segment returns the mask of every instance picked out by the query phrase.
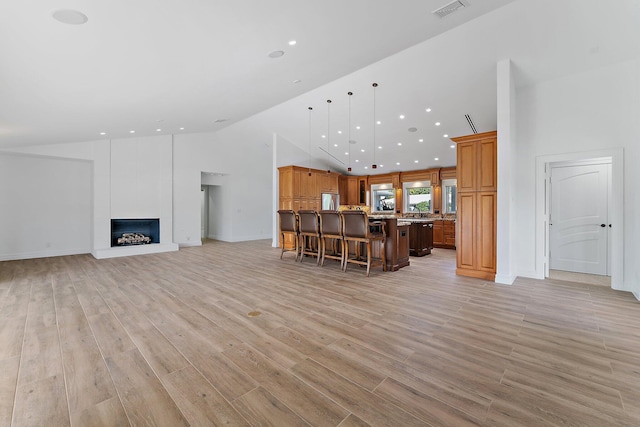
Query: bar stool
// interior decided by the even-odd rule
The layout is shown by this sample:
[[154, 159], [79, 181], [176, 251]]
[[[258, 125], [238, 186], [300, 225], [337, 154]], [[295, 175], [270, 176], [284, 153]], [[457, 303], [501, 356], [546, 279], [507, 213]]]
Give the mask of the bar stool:
[[[299, 245], [299, 229], [298, 218], [293, 210], [278, 210], [280, 229], [280, 242], [282, 249], [280, 258], [281, 260], [285, 251], [294, 251], [296, 256], [295, 260], [298, 261]], [[285, 240], [285, 235], [293, 236], [293, 248], [287, 246]]]
[[[371, 232], [367, 212], [359, 211], [342, 211], [343, 231], [343, 252], [344, 256], [343, 269], [345, 272], [349, 263], [367, 266], [366, 276], [368, 277], [372, 266], [382, 265], [383, 271], [387, 271], [386, 266], [385, 246], [386, 234], [384, 228], [384, 223], [381, 223], [380, 232]], [[380, 258], [372, 259], [372, 242], [380, 241]], [[355, 257], [350, 257], [348, 245], [350, 241], [356, 242], [356, 246]], [[360, 248], [361, 243], [366, 245], [367, 257], [364, 261], [360, 255], [361, 248]]]
[[[339, 211], [329, 210], [323, 210], [319, 212], [320, 220], [321, 242], [321, 258], [320, 265], [324, 267], [324, 262], [326, 258], [338, 260], [340, 261], [340, 268], [343, 269], [344, 261], [342, 246], [343, 235], [342, 232], [342, 220]], [[326, 250], [329, 242], [331, 246], [329, 251]]]
[[318, 213], [314, 210], [298, 210], [300, 237], [300, 261], [302, 262], [304, 255], [314, 256], [317, 257], [317, 264], [319, 264], [321, 259], [321, 243], [320, 239], [321, 237]]

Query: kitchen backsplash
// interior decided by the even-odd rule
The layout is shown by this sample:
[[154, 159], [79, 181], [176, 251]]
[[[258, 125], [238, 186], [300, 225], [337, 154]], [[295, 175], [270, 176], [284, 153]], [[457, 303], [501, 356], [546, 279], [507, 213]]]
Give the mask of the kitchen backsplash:
[[[403, 218], [419, 218], [436, 219], [455, 220], [456, 218], [456, 213], [437, 214], [425, 212], [419, 213], [407, 213], [396, 216]], [[339, 208], [340, 211], [347, 210], [360, 210], [365, 211], [368, 215], [372, 214], [369, 206], [355, 205], [340, 205]], [[380, 212], [377, 213], [380, 214]]]

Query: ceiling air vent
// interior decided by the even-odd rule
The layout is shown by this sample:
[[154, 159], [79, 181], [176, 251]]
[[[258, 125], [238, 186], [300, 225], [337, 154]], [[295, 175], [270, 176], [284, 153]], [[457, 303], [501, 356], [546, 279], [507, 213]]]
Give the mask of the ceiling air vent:
[[432, 12], [433, 14], [437, 15], [441, 18], [451, 14], [460, 9], [469, 5], [465, 0], [456, 0], [451, 2]]

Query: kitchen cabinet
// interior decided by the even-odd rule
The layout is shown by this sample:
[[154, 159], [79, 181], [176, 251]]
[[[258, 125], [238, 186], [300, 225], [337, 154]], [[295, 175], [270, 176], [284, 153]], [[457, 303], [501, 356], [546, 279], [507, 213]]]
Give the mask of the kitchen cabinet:
[[356, 201], [357, 199], [357, 205], [366, 205], [367, 201], [366, 197], [368, 189], [368, 178], [365, 176], [361, 177], [357, 177], [357, 196]]
[[449, 248], [455, 248], [455, 221], [449, 220], [443, 220], [443, 246]]
[[409, 230], [410, 250], [410, 255], [419, 257], [431, 254], [431, 250], [434, 245], [433, 222], [420, 222], [416, 221], [411, 223]]
[[319, 190], [320, 193], [326, 193], [339, 194], [339, 174], [335, 172], [325, 172], [323, 173], [316, 173], [320, 189]]
[[455, 234], [455, 221], [451, 220], [433, 220], [433, 247], [439, 248], [456, 249]]
[[442, 247], [444, 244], [444, 227], [443, 222], [445, 221], [439, 220], [434, 220], [433, 223], [433, 241], [434, 247]]
[[343, 176], [339, 178], [339, 183], [340, 205], [366, 205], [367, 176], [357, 177], [359, 176]]
[[400, 267], [404, 266], [409, 265], [410, 245], [410, 227], [408, 223], [403, 225], [398, 225], [396, 233], [397, 233], [397, 263]]
[[[325, 170], [320, 170], [312, 169], [296, 166], [286, 166], [279, 168], [279, 209], [290, 209], [296, 211], [309, 209], [318, 211], [321, 210], [321, 193], [326, 192], [337, 193], [338, 189], [338, 180], [339, 174], [334, 172], [329, 173]], [[284, 245], [288, 248], [293, 247], [293, 239], [289, 234], [285, 239]]]
[[[457, 177], [457, 263], [456, 274], [495, 281], [496, 263], [496, 241], [497, 159], [497, 132], [481, 133], [452, 139], [457, 145], [457, 157], [458, 161], [456, 173]], [[446, 235], [442, 237], [446, 242]]]
[[[410, 247], [410, 234], [409, 225], [398, 225], [397, 219], [391, 216], [382, 218], [370, 216], [370, 220], [384, 222], [385, 226], [386, 238], [384, 247], [386, 260], [387, 271], [396, 271], [403, 267], [410, 265], [409, 255]], [[373, 258], [380, 257], [380, 244], [374, 244], [372, 250]]]

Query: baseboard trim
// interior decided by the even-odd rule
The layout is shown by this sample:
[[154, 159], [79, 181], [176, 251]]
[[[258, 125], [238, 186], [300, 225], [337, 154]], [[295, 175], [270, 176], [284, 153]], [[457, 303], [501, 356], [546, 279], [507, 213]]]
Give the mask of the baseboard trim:
[[512, 285], [517, 277], [516, 275], [505, 275], [497, 274], [495, 278], [495, 282], [499, 284]]
[[202, 246], [202, 241], [200, 240], [195, 240], [197, 241], [193, 241], [183, 242], [179, 243], [179, 247], [183, 248], [186, 247], [193, 247]]
[[0, 255], [0, 261], [24, 260], [27, 259], [43, 258], [75, 255], [91, 253], [90, 249], [86, 248], [81, 249], [77, 247], [76, 249], [58, 250], [51, 250], [39, 251], [20, 253], [8, 254]]
[[179, 247], [176, 243], [164, 244], [158, 244], [138, 245], [106, 248], [93, 250], [91, 253], [96, 259], [101, 259], [148, 254], [176, 251], [178, 251]]

